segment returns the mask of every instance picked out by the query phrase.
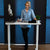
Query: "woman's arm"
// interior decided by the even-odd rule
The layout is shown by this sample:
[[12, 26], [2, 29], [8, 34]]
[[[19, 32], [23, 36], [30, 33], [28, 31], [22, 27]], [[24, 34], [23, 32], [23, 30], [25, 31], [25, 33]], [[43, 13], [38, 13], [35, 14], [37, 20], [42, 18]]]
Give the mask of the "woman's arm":
[[23, 19], [23, 13], [24, 13], [22, 9], [21, 16], [22, 21]]
[[21, 19], [16, 20], [19, 22], [21, 22], [23, 18], [23, 11], [22, 9], [21, 15]]
[[32, 16], [34, 20], [37, 20], [35, 14], [33, 10], [32, 11]]

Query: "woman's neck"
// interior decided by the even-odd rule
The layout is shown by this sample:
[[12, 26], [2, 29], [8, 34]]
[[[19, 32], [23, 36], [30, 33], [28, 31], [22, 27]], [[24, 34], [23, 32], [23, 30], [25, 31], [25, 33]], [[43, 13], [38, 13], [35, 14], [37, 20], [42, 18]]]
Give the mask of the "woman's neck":
[[26, 8], [24, 9], [29, 10], [29, 8]]
[[28, 11], [28, 9], [24, 9], [26, 10], [27, 13]]

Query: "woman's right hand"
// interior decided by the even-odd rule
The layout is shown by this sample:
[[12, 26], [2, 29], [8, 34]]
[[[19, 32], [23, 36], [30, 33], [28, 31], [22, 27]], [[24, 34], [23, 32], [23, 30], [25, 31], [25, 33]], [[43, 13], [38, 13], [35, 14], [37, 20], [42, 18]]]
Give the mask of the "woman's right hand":
[[23, 20], [21, 19], [17, 19], [17, 22], [21, 22]]
[[22, 21], [22, 19], [19, 20]]

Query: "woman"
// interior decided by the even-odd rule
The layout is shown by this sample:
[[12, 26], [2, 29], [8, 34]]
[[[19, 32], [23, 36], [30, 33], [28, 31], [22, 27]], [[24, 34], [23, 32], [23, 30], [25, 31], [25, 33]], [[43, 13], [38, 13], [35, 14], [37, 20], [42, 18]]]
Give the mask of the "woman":
[[[25, 8], [26, 9], [22, 10], [20, 22], [21, 21], [27, 22], [32, 21], [32, 17], [34, 20], [37, 20], [35, 15], [33, 9], [31, 9], [31, 5], [30, 1], [27, 1], [25, 4]], [[27, 34], [30, 27], [31, 29], [31, 25], [22, 25], [21, 28], [22, 28], [23, 36], [25, 43], [25, 49], [23, 50], [27, 50], [28, 46], [28, 38]]]

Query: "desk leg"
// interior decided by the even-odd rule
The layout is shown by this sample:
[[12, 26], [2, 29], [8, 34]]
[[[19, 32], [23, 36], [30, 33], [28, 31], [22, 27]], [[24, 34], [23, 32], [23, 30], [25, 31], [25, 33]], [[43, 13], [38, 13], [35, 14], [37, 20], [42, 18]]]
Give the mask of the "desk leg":
[[8, 50], [11, 50], [10, 39], [10, 25], [8, 25]]
[[35, 50], [38, 50], [38, 45], [39, 33], [39, 25], [37, 25], [36, 28], [36, 46]]

